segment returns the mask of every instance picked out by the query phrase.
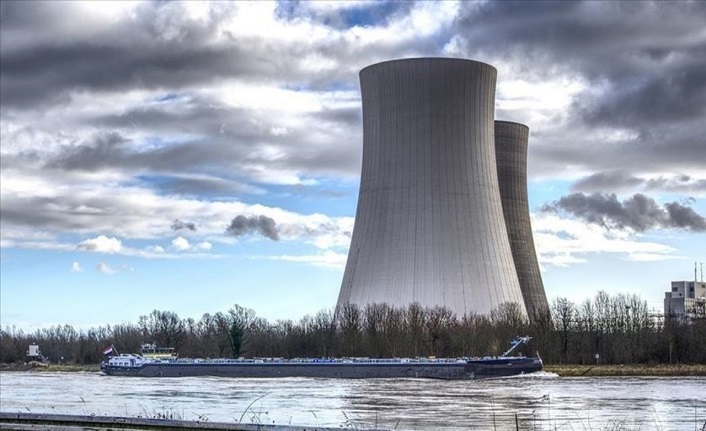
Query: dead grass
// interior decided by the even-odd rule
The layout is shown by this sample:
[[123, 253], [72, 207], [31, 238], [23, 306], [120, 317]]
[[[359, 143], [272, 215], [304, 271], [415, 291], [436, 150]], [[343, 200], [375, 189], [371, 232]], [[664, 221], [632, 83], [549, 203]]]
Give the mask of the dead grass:
[[100, 364], [87, 364], [83, 365], [73, 364], [70, 365], [66, 364], [45, 364], [40, 362], [32, 361], [27, 363], [22, 362], [9, 364], [0, 364], [0, 371], [38, 371], [61, 372], [96, 372], [100, 371]]
[[594, 376], [706, 376], [706, 364], [632, 364], [610, 365], [571, 365], [545, 364], [544, 371], [555, 373], [563, 377]]

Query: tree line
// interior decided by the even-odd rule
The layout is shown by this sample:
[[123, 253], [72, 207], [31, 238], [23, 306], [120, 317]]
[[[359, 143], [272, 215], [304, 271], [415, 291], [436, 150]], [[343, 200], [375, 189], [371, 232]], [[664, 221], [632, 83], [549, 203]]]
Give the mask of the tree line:
[[29, 333], [15, 327], [0, 329], [0, 363], [27, 361], [26, 353], [30, 344], [38, 344], [43, 354], [53, 362], [76, 364], [97, 363], [104, 359], [103, 349], [112, 345], [121, 353], [137, 353], [142, 343], [153, 342], [162, 347], [175, 347], [181, 357], [206, 358], [239, 357], [412, 357], [425, 356], [448, 357], [470, 357], [502, 354], [516, 335], [531, 335], [532, 343], [519, 349], [529, 355], [539, 352], [546, 363], [558, 364], [683, 363], [706, 363], [706, 319], [657, 319], [648, 312], [647, 304], [636, 295], [609, 295], [601, 291], [594, 298], [577, 305], [565, 298], [558, 298], [551, 304], [550, 313], [527, 319], [515, 303], [504, 303], [488, 315], [468, 315], [458, 318], [449, 309], [441, 307], [425, 308], [416, 303], [404, 308], [394, 308], [380, 303], [360, 308], [353, 305], [343, 306], [335, 316], [333, 310], [323, 310], [295, 321], [279, 320], [272, 322], [257, 316], [253, 310], [236, 305], [225, 312], [206, 313], [198, 320], [180, 317], [174, 312], [156, 310], [140, 317], [136, 323], [125, 323], [78, 330], [69, 325], [54, 326]]

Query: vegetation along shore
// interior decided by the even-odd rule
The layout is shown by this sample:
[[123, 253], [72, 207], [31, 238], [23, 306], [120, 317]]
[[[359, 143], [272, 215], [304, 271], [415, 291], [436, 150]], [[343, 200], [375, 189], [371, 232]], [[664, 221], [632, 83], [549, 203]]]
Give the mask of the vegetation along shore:
[[253, 310], [236, 305], [225, 312], [206, 313], [199, 319], [179, 317], [175, 312], [156, 310], [138, 319], [137, 323], [125, 323], [78, 330], [69, 325], [54, 326], [29, 333], [15, 327], [6, 327], [0, 331], [0, 363], [21, 363], [28, 360], [26, 355], [30, 344], [37, 344], [50, 362], [70, 365], [97, 364], [104, 359], [103, 350], [111, 345], [120, 353], [138, 353], [142, 343], [153, 342], [160, 346], [175, 348], [181, 357], [199, 358], [278, 357], [288, 358], [305, 357], [472, 357], [502, 354], [516, 335], [531, 335], [530, 345], [522, 346], [522, 353], [532, 355], [538, 351], [546, 364], [577, 364], [581, 367], [550, 365], [547, 369], [561, 375], [702, 375], [704, 366], [666, 365], [660, 364], [706, 364], [706, 316], [685, 320], [656, 316], [648, 310], [647, 304], [636, 295], [611, 295], [601, 292], [593, 299], [577, 304], [559, 297], [552, 304], [550, 313], [527, 319], [516, 303], [503, 304], [489, 315], [456, 316], [448, 309], [440, 307], [427, 308], [414, 304], [400, 309], [381, 304], [371, 304], [364, 308], [345, 306], [335, 316], [332, 310], [323, 310], [312, 316], [307, 315], [298, 321], [280, 320], [272, 322], [257, 316]]

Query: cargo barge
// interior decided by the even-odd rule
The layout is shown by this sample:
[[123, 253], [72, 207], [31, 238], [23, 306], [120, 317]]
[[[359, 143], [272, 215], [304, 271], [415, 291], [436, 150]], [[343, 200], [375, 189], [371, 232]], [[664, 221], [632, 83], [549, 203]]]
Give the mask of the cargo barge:
[[216, 376], [221, 377], [254, 378], [304, 377], [353, 379], [376, 378], [421, 378], [455, 380], [503, 377], [540, 371], [543, 366], [541, 357], [508, 356], [517, 346], [528, 341], [530, 337], [520, 337], [514, 341], [511, 349], [501, 356], [477, 358], [302, 358], [293, 359], [273, 358], [238, 359], [151, 359], [135, 354], [124, 354], [112, 357], [101, 365], [102, 372], [111, 376], [167, 377]]

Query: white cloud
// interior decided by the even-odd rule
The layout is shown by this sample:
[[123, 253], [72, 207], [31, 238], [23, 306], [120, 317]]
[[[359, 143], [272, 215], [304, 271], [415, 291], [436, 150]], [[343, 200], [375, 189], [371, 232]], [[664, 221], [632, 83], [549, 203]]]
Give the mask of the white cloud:
[[150, 246], [146, 248], [146, 250], [148, 253], [152, 253], [161, 254], [165, 253], [165, 249], [162, 246], [156, 245], [152, 246]]
[[105, 235], [101, 235], [95, 238], [86, 240], [78, 244], [77, 248], [81, 250], [92, 251], [106, 253], [119, 253], [122, 248], [122, 244], [120, 240], [114, 237], [106, 237]]
[[190, 250], [191, 246], [189, 242], [186, 238], [180, 236], [174, 239], [173, 239], [171, 243], [173, 247], [174, 248], [179, 251], [185, 251]]
[[81, 266], [80, 266], [79, 262], [73, 261], [71, 267], [71, 272], [81, 272], [82, 270]]
[[195, 246], [193, 247], [197, 250], [199, 250], [208, 251], [212, 249], [212, 244], [209, 242], [205, 241], [199, 243]]
[[684, 259], [684, 256], [674, 255], [669, 255], [662, 253], [632, 253], [628, 255], [627, 259], [632, 261], [641, 262], [650, 262], [663, 260], [676, 259]]
[[322, 253], [314, 255], [284, 255], [267, 257], [267, 259], [274, 260], [310, 264], [316, 266], [325, 267], [335, 269], [344, 269], [347, 258], [347, 253], [338, 253], [331, 251], [327, 251]]
[[107, 264], [103, 262], [100, 262], [97, 266], [97, 270], [102, 273], [107, 274], [114, 274], [116, 271], [113, 269]]
[[564, 267], [574, 264], [585, 263], [588, 255], [599, 253], [611, 253], [622, 256], [629, 260], [640, 261], [650, 261], [672, 259], [679, 258], [673, 253], [677, 250], [670, 246], [654, 242], [643, 241], [639, 235], [631, 231], [608, 230], [596, 225], [584, 223], [578, 220], [566, 219], [550, 213], [535, 213], [532, 218], [532, 223], [538, 258], [543, 269], [547, 269], [553, 266]]

